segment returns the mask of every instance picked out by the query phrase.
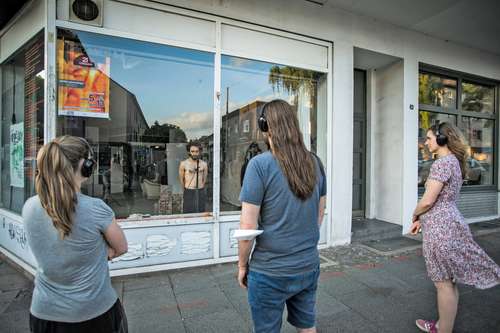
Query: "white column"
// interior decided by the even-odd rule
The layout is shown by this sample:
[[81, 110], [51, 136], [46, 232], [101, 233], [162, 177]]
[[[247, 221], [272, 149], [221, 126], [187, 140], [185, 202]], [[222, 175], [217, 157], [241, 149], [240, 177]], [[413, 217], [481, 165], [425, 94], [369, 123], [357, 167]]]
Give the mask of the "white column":
[[411, 220], [412, 214], [418, 199], [418, 184], [417, 180], [418, 174], [418, 78], [418, 61], [413, 55], [407, 55], [404, 59], [404, 96], [403, 119], [403, 159], [402, 206], [402, 217], [403, 234], [407, 233], [411, 224]]
[[44, 144], [56, 137], [56, 88], [56, 42], [57, 38], [55, 22], [56, 18], [56, 0], [45, 0], [45, 68], [46, 78], [44, 84], [45, 93], [44, 110]]
[[332, 143], [331, 148], [332, 160], [330, 174], [332, 178], [330, 193], [331, 206], [332, 232], [331, 239], [333, 245], [337, 245], [349, 243], [351, 239], [352, 207], [352, 179], [353, 157], [353, 82], [354, 78], [353, 67], [353, 45], [346, 42], [340, 41], [334, 43], [333, 52], [333, 105], [332, 130]]

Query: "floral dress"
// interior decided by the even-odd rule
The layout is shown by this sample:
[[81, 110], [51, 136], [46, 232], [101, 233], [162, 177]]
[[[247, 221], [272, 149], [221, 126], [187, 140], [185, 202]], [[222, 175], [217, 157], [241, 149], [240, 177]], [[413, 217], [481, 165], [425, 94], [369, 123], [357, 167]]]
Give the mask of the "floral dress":
[[500, 268], [483, 250], [473, 239], [470, 229], [458, 209], [457, 204], [462, 183], [462, 179], [459, 160], [451, 154], [440, 158], [433, 163], [428, 179], [432, 179], [443, 183], [443, 187], [431, 209], [421, 216], [423, 239], [423, 252], [429, 277], [435, 282], [448, 280], [474, 286], [481, 289], [490, 288], [500, 283]]

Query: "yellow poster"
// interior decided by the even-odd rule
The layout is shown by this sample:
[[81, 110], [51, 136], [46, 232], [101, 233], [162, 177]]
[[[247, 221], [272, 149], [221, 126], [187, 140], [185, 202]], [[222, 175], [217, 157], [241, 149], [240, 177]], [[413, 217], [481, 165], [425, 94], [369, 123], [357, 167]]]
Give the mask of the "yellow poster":
[[58, 39], [57, 44], [58, 74], [58, 115], [71, 116], [102, 118], [109, 118], [110, 62], [110, 57], [103, 57], [102, 62], [97, 62], [86, 54], [81, 44], [74, 41], [62, 39]]
[[431, 127], [430, 121], [429, 112], [422, 112], [421, 110], [420, 115], [421, 118], [420, 127], [426, 131]]

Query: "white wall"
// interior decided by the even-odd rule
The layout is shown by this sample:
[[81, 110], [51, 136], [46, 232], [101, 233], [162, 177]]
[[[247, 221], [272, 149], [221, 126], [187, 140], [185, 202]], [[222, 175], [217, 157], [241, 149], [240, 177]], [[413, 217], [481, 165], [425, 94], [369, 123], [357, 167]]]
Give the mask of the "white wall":
[[301, 0], [239, 0], [160, 0], [160, 2], [240, 20], [313, 37], [335, 42], [346, 41], [358, 47], [402, 58], [411, 55], [418, 61], [438, 66], [500, 80], [500, 56], [449, 42], [363, 16], [359, 16], [341, 9], [325, 6], [320, 6]]
[[376, 199], [374, 203], [375, 216], [374, 217], [391, 223], [402, 224], [402, 205], [403, 189], [401, 185], [403, 181], [403, 154], [404, 150], [403, 135], [403, 114], [404, 110], [403, 95], [403, 61], [399, 61], [386, 67], [378, 69], [374, 72], [375, 78], [375, 103], [372, 118], [372, 129], [374, 133], [372, 147], [374, 151], [372, 165], [374, 169], [372, 183], [375, 193]]
[[[333, 130], [333, 143], [331, 149], [333, 170], [328, 173], [332, 175], [332, 187], [329, 192], [328, 196], [332, 203], [331, 215], [333, 223], [332, 232], [332, 244], [336, 245], [349, 243], [351, 239], [352, 197], [352, 180], [353, 170], [352, 166], [353, 154], [353, 127], [354, 123], [353, 114], [353, 100], [354, 96], [353, 91], [354, 81], [353, 64], [354, 60], [353, 55], [353, 45], [346, 42], [339, 42], [334, 45], [333, 62]], [[343, 112], [335, 112], [335, 110], [343, 110]]]

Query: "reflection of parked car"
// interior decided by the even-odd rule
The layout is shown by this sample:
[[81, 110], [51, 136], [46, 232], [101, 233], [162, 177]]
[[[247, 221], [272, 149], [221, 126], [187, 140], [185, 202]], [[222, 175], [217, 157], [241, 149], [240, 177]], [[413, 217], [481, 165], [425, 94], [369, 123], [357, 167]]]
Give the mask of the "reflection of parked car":
[[[467, 163], [467, 170], [466, 177], [463, 184], [466, 185], [480, 185], [481, 183], [482, 173], [486, 171], [484, 167], [476, 160], [472, 158], [468, 158]], [[418, 160], [418, 185], [423, 186], [429, 175], [430, 169], [432, 164], [435, 160]]]
[[476, 160], [470, 157], [467, 161], [467, 171], [466, 178], [464, 181], [464, 185], [480, 185], [481, 181], [482, 173], [486, 171], [484, 167]]

